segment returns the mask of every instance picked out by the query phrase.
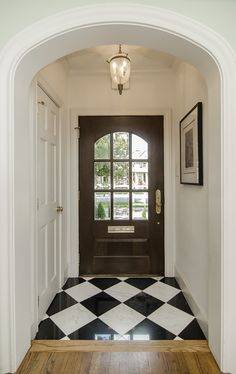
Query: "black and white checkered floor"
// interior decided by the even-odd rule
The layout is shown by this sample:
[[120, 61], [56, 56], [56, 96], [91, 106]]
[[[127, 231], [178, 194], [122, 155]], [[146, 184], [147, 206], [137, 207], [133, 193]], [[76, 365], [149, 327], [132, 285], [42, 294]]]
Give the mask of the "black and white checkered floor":
[[61, 290], [56, 296], [47, 311], [45, 318], [40, 324], [36, 339], [61, 339], [66, 340], [70, 339], [93, 340], [141, 340], [206, 339], [198, 323], [186, 301], [175, 278], [164, 277], [134, 278], [119, 277], [115, 278], [81, 278], [69, 278]]

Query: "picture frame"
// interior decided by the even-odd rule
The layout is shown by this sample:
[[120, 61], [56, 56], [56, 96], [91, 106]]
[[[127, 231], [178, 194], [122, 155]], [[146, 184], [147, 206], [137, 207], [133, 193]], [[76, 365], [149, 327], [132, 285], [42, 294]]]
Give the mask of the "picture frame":
[[180, 121], [180, 184], [199, 185], [203, 186], [203, 150], [202, 127], [202, 102], [198, 102]]

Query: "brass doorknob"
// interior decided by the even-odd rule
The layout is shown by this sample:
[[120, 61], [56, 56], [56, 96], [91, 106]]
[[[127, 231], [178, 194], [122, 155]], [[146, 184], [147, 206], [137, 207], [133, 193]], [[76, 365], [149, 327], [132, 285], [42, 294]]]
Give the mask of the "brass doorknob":
[[58, 206], [56, 210], [58, 212], [63, 212], [63, 207], [62, 206]]

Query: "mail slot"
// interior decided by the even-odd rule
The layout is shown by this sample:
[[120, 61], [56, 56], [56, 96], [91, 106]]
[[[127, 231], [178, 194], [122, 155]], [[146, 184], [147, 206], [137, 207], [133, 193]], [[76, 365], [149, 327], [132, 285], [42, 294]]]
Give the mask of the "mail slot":
[[135, 227], [133, 226], [108, 226], [108, 233], [134, 233], [135, 231]]

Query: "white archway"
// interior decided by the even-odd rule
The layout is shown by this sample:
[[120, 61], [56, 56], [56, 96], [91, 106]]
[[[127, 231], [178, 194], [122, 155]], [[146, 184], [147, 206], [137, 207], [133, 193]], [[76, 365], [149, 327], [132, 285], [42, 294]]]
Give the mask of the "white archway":
[[[234, 265], [236, 261], [233, 245], [236, 240], [236, 231], [234, 227], [234, 218], [236, 179], [233, 174], [236, 157], [236, 149], [234, 142], [236, 135], [236, 107], [234, 101], [236, 94], [236, 81], [235, 56], [226, 41], [203, 25], [180, 15], [159, 8], [130, 4], [114, 4], [81, 7], [52, 16], [33, 25], [15, 36], [0, 53], [0, 116], [1, 122], [0, 137], [1, 141], [0, 154], [1, 188], [0, 193], [1, 211], [0, 211], [2, 234], [1, 233], [0, 284], [1, 303], [0, 308], [0, 352], [1, 372], [14, 371], [28, 348], [30, 343], [30, 331], [32, 323], [30, 315], [30, 258], [31, 246], [29, 225], [33, 208], [30, 199], [30, 184], [32, 168], [30, 161], [30, 142], [28, 122], [28, 98], [30, 82], [35, 73], [51, 61], [76, 50], [100, 44], [110, 44], [122, 42], [129, 44], [138, 44], [172, 53], [193, 64], [203, 73], [211, 88], [209, 95], [214, 96], [213, 80], [217, 76], [221, 83], [221, 97], [212, 100], [209, 121], [215, 122], [216, 131], [221, 132], [221, 145], [221, 176], [212, 174], [210, 189], [212, 196], [209, 203], [211, 237], [209, 242], [210, 252], [209, 287], [211, 298], [209, 305], [209, 344], [223, 371], [236, 371], [233, 360], [233, 340], [236, 333], [233, 318], [234, 311], [232, 298], [234, 279]], [[220, 232], [216, 241], [213, 234], [221, 222]], [[220, 98], [218, 109], [215, 105]]]

